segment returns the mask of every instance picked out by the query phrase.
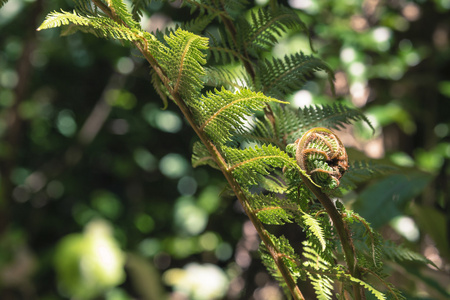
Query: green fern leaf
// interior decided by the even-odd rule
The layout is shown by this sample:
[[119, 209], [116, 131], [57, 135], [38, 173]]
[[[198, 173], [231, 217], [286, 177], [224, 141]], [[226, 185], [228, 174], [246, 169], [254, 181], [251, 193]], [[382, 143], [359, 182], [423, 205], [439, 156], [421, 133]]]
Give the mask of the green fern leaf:
[[134, 41], [143, 39], [142, 38], [137, 30], [129, 28], [116, 22], [109, 18], [105, 17], [100, 17], [84, 16], [74, 11], [73, 13], [61, 11], [63, 12], [54, 12], [47, 15], [43, 23], [39, 26], [37, 31], [69, 25], [73, 25], [68, 32], [72, 33], [78, 30], [85, 32], [91, 33], [98, 37], [107, 38], [111, 38], [121, 40]]
[[386, 242], [383, 246], [383, 251], [385, 256], [390, 259], [394, 261], [401, 262], [414, 262], [424, 264], [429, 264], [437, 268], [438, 268], [434, 263], [422, 255], [405, 247], [401, 246], [397, 246], [390, 242]]
[[306, 82], [310, 79], [315, 71], [323, 70], [327, 73], [330, 86], [334, 87], [334, 74], [330, 67], [321, 59], [306, 55], [302, 53], [298, 53], [288, 56], [286, 56], [282, 59], [275, 58], [271, 60], [260, 60], [257, 67], [256, 87], [260, 89], [267, 95], [280, 99], [284, 99], [288, 95], [301, 89]]
[[220, 14], [224, 17], [229, 17], [227, 13], [235, 11], [242, 11], [249, 2], [246, 0], [230, 0], [224, 1], [204, 0], [200, 1], [190, 0], [183, 0], [182, 3], [183, 5], [187, 5], [191, 7], [191, 14], [198, 10], [201, 15], [206, 14]]
[[206, 147], [203, 143], [197, 141], [194, 144], [193, 148], [192, 161], [193, 168], [204, 165], [208, 165], [214, 168], [218, 169], [218, 167], [214, 159], [211, 155]]
[[322, 248], [322, 251], [324, 251], [326, 247], [326, 242], [324, 233], [321, 225], [319, 221], [309, 214], [303, 213], [302, 218], [305, 224], [308, 228], [308, 229], [312, 234], [314, 236], [318, 239]]
[[261, 50], [266, 51], [271, 49], [272, 47], [278, 40], [281, 35], [289, 30], [298, 30], [307, 32], [307, 27], [293, 10], [280, 5], [278, 6], [267, 6], [251, 13], [251, 23], [244, 19], [239, 20], [237, 24], [237, 31], [241, 33], [239, 36], [241, 39], [239, 43], [244, 48], [250, 50], [257, 51]]
[[[277, 237], [274, 235], [267, 232], [274, 244], [275, 250], [278, 253], [284, 253], [280, 258], [288, 268], [291, 274], [295, 280], [302, 276], [305, 276], [305, 272], [299, 267], [301, 260], [299, 256], [295, 251], [287, 238], [283, 236]], [[287, 296], [289, 293], [287, 287], [282, 275], [280, 273], [273, 258], [268, 250], [264, 244], [261, 244], [259, 249], [262, 261], [268, 270], [274, 278], [278, 281], [280, 285], [284, 290]]]
[[252, 129], [239, 135], [242, 140], [259, 143], [270, 143], [276, 145], [283, 149], [287, 144], [295, 142], [299, 138], [308, 130], [314, 127], [323, 127], [335, 129], [343, 128], [345, 124], [349, 124], [358, 121], [364, 121], [370, 124], [367, 118], [359, 110], [350, 108], [339, 103], [335, 103], [331, 105], [324, 105], [308, 106], [297, 110], [289, 106], [271, 106], [275, 120], [275, 124], [266, 118], [262, 120], [257, 120]]
[[151, 0], [132, 0], [132, 7], [131, 11], [133, 19], [137, 22], [142, 18], [142, 12], [145, 8], [146, 6], [150, 4]]
[[287, 154], [278, 148], [271, 145], [264, 145], [260, 147], [256, 146], [253, 148], [249, 148], [242, 150], [224, 146], [223, 149], [224, 155], [229, 166], [228, 169], [233, 172], [235, 177], [241, 185], [246, 186], [257, 185], [276, 168], [282, 168], [286, 165], [289, 165], [293, 167], [297, 167], [299, 171], [303, 171], [296, 165], [296, 161]]
[[237, 61], [241, 61], [245, 60], [245, 58], [240, 51], [236, 46], [233, 41], [231, 36], [225, 32], [219, 30], [216, 36], [209, 32], [205, 34], [209, 39], [210, 42], [208, 56], [213, 57], [216, 63], [220, 63], [225, 64]]
[[217, 15], [211, 14], [205, 14], [207, 15], [202, 15], [196, 18], [182, 24], [181, 28], [187, 31], [195, 33], [200, 33], [205, 30], [206, 27], [211, 24], [211, 23], [216, 16]]
[[232, 131], [236, 131], [238, 128], [242, 128], [246, 122], [245, 118], [254, 114], [254, 112], [262, 110], [268, 102], [272, 102], [285, 103], [273, 98], [268, 97], [261, 93], [256, 93], [246, 89], [239, 90], [235, 93], [222, 89], [221, 91], [209, 92], [205, 95], [197, 99], [192, 100], [187, 103], [192, 109], [201, 130], [203, 130], [211, 137], [213, 141], [219, 144], [223, 144], [231, 140]]
[[328, 277], [324, 275], [317, 275], [309, 274], [308, 276], [315, 291], [318, 300], [327, 300], [332, 299], [333, 281]]
[[227, 17], [227, 15], [225, 11], [224, 12], [219, 2], [218, 1], [204, 0], [200, 1], [192, 0], [183, 0], [182, 5], [187, 5], [191, 7], [191, 11], [190, 12], [191, 16], [194, 12], [198, 12], [201, 15], [209, 14], [214, 15], [221, 15], [225, 17]]
[[168, 45], [168, 50], [165, 54], [165, 58], [160, 63], [163, 68], [166, 72], [172, 89], [172, 94], [180, 93], [186, 101], [199, 95], [200, 91], [203, 86], [203, 81], [199, 78], [205, 74], [202, 65], [206, 63], [205, 54], [201, 51], [207, 49], [207, 39], [181, 29], [177, 29], [176, 31], [165, 37], [165, 39]]
[[306, 267], [310, 267], [317, 271], [330, 269], [331, 265], [331, 263], [325, 259], [323, 255], [315, 250], [313, 244], [309, 241], [304, 241], [303, 244], [303, 256], [307, 259], [302, 263]]
[[347, 124], [358, 121], [364, 121], [373, 129], [372, 125], [365, 115], [359, 110], [347, 107], [340, 103], [335, 103], [331, 105], [321, 105], [309, 106], [299, 109], [297, 113], [293, 113], [290, 109], [278, 110], [280, 114], [277, 119], [285, 117], [285, 119], [281, 119], [280, 131], [284, 131], [285, 139], [290, 143], [301, 137], [309, 129], [316, 127], [324, 127], [334, 129], [341, 129]]
[[386, 296], [381, 292], [372, 287], [371, 285], [361, 280], [351, 276], [351, 275], [346, 274], [346, 275], [350, 280], [351, 281], [356, 283], [362, 286], [376, 297], [376, 299], [381, 300], [385, 300], [386, 298]]
[[129, 11], [124, 1], [120, 0], [107, 0], [106, 2], [111, 11], [114, 18], [118, 21], [124, 22], [127, 26], [133, 28], [140, 29], [140, 26], [138, 22], [134, 19], [132, 14]]
[[263, 223], [271, 225], [282, 225], [286, 223], [292, 223], [292, 219], [294, 218], [294, 214], [298, 211], [297, 205], [285, 199], [279, 197], [272, 194], [266, 195], [249, 195], [249, 199], [251, 200], [251, 205], [258, 217]]
[[205, 68], [206, 74], [203, 79], [203, 80], [207, 86], [219, 87], [223, 87], [229, 90], [240, 90], [250, 85], [251, 80], [247, 74], [240, 68], [236, 68], [232, 70], [226, 68], [214, 67], [208, 67], [210, 68]]
[[351, 161], [349, 165], [349, 169], [347, 170], [345, 175], [340, 182], [340, 188], [344, 190], [351, 190], [357, 187], [357, 184], [364, 182], [381, 175], [391, 173], [397, 170], [395, 166], [385, 163], [381, 161], [372, 160], [370, 161]]

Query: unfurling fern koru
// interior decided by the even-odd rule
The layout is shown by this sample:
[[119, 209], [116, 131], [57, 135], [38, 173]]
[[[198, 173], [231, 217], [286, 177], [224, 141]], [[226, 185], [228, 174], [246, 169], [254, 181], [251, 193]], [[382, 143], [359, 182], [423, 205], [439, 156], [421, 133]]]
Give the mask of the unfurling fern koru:
[[[321, 59], [299, 53], [281, 58], [266, 59], [268, 53], [278, 41], [282, 32], [301, 30], [306, 28], [295, 11], [270, 1], [270, 6], [257, 8], [246, 14], [246, 1], [192, 0], [183, 1], [184, 5], [191, 6], [191, 12], [197, 11], [199, 17], [185, 27], [200, 32], [190, 32], [181, 28], [167, 32], [155, 34], [142, 30], [139, 24], [140, 13], [148, 1], [132, 1], [131, 13], [122, 0], [107, 1], [99, 0], [78, 0], [74, 13], [56, 12], [49, 14], [38, 30], [71, 25], [66, 33], [79, 30], [99, 36], [128, 41], [138, 48], [153, 70], [152, 81], [158, 94], [173, 100], [200, 139], [194, 146], [193, 166], [208, 165], [221, 171], [262, 239], [261, 257], [265, 265], [295, 299], [305, 299], [297, 284], [298, 279], [309, 280], [315, 289], [318, 299], [330, 299], [334, 291], [342, 299], [362, 299], [366, 290], [378, 299], [385, 299], [385, 295], [366, 282], [365, 274], [370, 274], [380, 282], [394, 299], [401, 299], [399, 293], [386, 281], [381, 266], [381, 239], [363, 218], [345, 208], [339, 201], [333, 202], [329, 196], [338, 197], [345, 190], [353, 189], [358, 181], [351, 176], [343, 177], [344, 173], [355, 174], [365, 163], [349, 163], [346, 150], [338, 137], [329, 128], [338, 129], [355, 121], [364, 121], [371, 126], [366, 117], [358, 110], [339, 104], [306, 107], [295, 109], [280, 100], [300, 89], [316, 70], [327, 72], [329, 81], [333, 81], [333, 72]], [[279, 225], [296, 222], [307, 233], [302, 249], [294, 248], [286, 237], [270, 233], [264, 224]], [[219, 19], [211, 27], [216, 28], [220, 23], [219, 36], [209, 40], [203, 36], [216, 36], [204, 31], [214, 19]], [[231, 62], [240, 62], [241, 67], [232, 71], [224, 64]], [[355, 236], [371, 247], [360, 247], [352, 242]], [[208, 57], [216, 59], [212, 68], [204, 68]], [[362, 224], [362, 230], [354, 230], [354, 224]], [[335, 282], [341, 283], [336, 291], [332, 290]], [[206, 84], [214, 84], [205, 92]]]
[[339, 187], [340, 179], [349, 168], [347, 152], [343, 144], [337, 135], [327, 128], [320, 127], [313, 128], [308, 131], [292, 145], [295, 150], [295, 157], [298, 164], [312, 179], [316, 184], [326, 189], [333, 189]]

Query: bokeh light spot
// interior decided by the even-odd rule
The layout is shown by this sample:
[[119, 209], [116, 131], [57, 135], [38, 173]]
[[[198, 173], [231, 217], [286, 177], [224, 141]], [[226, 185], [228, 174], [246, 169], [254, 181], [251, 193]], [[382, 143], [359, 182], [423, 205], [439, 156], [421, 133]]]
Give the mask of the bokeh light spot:
[[180, 130], [182, 126], [182, 122], [179, 116], [174, 113], [175, 112], [169, 111], [162, 111], [155, 115], [155, 121], [156, 125], [160, 130], [171, 133], [175, 133], [179, 131]]
[[134, 63], [132, 59], [128, 57], [122, 57], [117, 61], [116, 66], [117, 70], [121, 73], [125, 75], [130, 74], [134, 69]]
[[417, 227], [413, 219], [409, 217], [404, 216], [400, 216], [392, 220], [392, 225], [394, 229], [408, 240], [413, 242], [418, 240], [420, 235]]
[[169, 153], [160, 160], [159, 167], [160, 171], [166, 176], [173, 179], [178, 178], [179, 178], [188, 172], [189, 166], [185, 158], [178, 154], [173, 153]]
[[58, 114], [56, 122], [56, 126], [59, 132], [63, 135], [69, 137], [74, 135], [77, 129], [77, 125], [74, 119], [74, 115], [72, 111], [67, 109], [61, 110]]
[[153, 171], [156, 167], [157, 160], [156, 159], [149, 151], [143, 148], [137, 148], [134, 152], [133, 154], [135, 162], [143, 169], [147, 171]]
[[189, 176], [183, 176], [179, 181], [177, 185], [177, 188], [181, 195], [189, 196], [194, 195], [197, 189], [197, 183], [195, 179]]

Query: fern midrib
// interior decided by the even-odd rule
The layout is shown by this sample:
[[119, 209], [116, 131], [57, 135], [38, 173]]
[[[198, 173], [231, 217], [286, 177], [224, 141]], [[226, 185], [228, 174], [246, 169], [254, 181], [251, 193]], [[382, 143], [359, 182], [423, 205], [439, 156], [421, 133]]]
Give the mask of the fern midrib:
[[176, 82], [173, 92], [174, 93], [178, 93], [179, 88], [181, 83], [182, 76], [184, 69], [183, 70], [185, 58], [190, 48], [191, 43], [195, 40], [195, 36], [192, 36], [187, 42], [181, 56], [177, 79]]

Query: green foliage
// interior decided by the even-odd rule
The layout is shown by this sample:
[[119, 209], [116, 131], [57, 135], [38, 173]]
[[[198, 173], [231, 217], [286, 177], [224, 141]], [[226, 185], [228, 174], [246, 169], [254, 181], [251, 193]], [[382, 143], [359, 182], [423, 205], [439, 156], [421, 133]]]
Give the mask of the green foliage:
[[359, 121], [363, 121], [372, 126], [366, 116], [360, 110], [347, 107], [338, 102], [330, 105], [322, 105], [308, 106], [297, 109], [287, 106], [283, 107], [279, 106], [272, 107], [273, 117], [278, 121], [273, 125], [269, 118], [259, 119], [255, 122], [252, 132], [239, 135], [240, 138], [248, 141], [262, 143], [271, 143], [283, 148], [288, 144], [295, 142], [299, 138], [308, 130], [315, 127], [323, 127], [336, 129], [340, 129], [349, 124]]
[[9, 0], [0, 0], [0, 8], [6, 4]]
[[[333, 149], [332, 141], [326, 140], [323, 144], [307, 145], [306, 153], [313, 153], [314, 167], [304, 169], [294, 157], [290, 144], [302, 137], [307, 130], [318, 126], [336, 129], [361, 121], [374, 129], [366, 116], [360, 111], [341, 104], [314, 105], [295, 109], [283, 100], [303, 87], [316, 71], [326, 71], [331, 87], [335, 77], [329, 65], [320, 59], [302, 52], [286, 56], [282, 59], [266, 58], [282, 36], [297, 31], [307, 31], [306, 26], [294, 10], [276, 4], [244, 12], [246, 1], [229, 1], [223, 6], [221, 1], [184, 1], [199, 17], [166, 34], [144, 32], [137, 22], [142, 15], [140, 11], [148, 5], [150, 1], [134, 1], [130, 12], [123, 1], [80, 1], [74, 12], [53, 12], [48, 15], [38, 30], [68, 26], [65, 33], [72, 33], [78, 30], [113, 39], [129, 41], [137, 47], [152, 68], [152, 83], [164, 102], [167, 96], [174, 101], [201, 141], [194, 143], [192, 161], [194, 166], [209, 165], [220, 170], [251, 220], [262, 241], [261, 257], [268, 270], [277, 278], [283, 288], [299, 299], [296, 293], [298, 279], [308, 279], [313, 286], [318, 299], [332, 299], [333, 285], [338, 281], [355, 298], [362, 299], [358, 287], [362, 287], [379, 299], [385, 299], [385, 295], [373, 287], [367, 280], [371, 274], [396, 298], [400, 297], [386, 280], [382, 267], [382, 256], [415, 258], [400, 251], [385, 254], [380, 237], [362, 217], [330, 201], [339, 181], [333, 181], [335, 186], [322, 188], [310, 179], [311, 173], [322, 170], [321, 175], [333, 173], [337, 157], [326, 159]], [[379, 174], [382, 168], [375, 163], [352, 162], [346, 174], [347, 182], [340, 188], [345, 192], [356, 188], [357, 184]], [[275, 236], [263, 224], [279, 226], [294, 222], [307, 234], [302, 249], [293, 248], [294, 243], [284, 236]], [[218, 23], [222, 26], [215, 34], [203, 32]], [[401, 194], [406, 199], [418, 193], [419, 189]], [[220, 65], [204, 68], [212, 57]], [[190, 214], [205, 215], [201, 209], [190, 209]], [[240, 67], [230, 70], [229, 62], [239, 63]], [[380, 199], [367, 191], [360, 196]], [[418, 181], [422, 186], [427, 181], [419, 177]], [[384, 198], [388, 199], [392, 193], [390, 189]], [[388, 186], [390, 182], [382, 181], [381, 186]], [[184, 199], [182, 203], [192, 203], [190, 199]], [[403, 187], [396, 185], [393, 192]], [[341, 265], [342, 257], [347, 263]]]
[[265, 8], [256, 10], [251, 12], [250, 22], [243, 18], [240, 19], [236, 29], [240, 32], [240, 45], [249, 51], [253, 52], [258, 51], [269, 51], [277, 43], [281, 35], [291, 30], [308, 32], [306, 26], [294, 11], [286, 7], [279, 5], [272, 5]]
[[312, 56], [305, 55], [301, 52], [279, 59], [275, 58], [270, 61], [266, 59], [260, 61], [257, 67], [257, 74], [260, 75], [256, 77], [256, 88], [261, 90], [267, 95], [282, 99], [296, 91], [300, 90], [303, 86], [312, 76], [315, 71], [324, 70], [328, 75], [328, 79], [331, 87], [333, 87], [334, 74], [330, 67], [321, 60]]
[[160, 62], [161, 67], [165, 70], [172, 89], [174, 94], [179, 93], [188, 100], [189, 99], [197, 97], [204, 83], [199, 78], [205, 74], [203, 70], [202, 65], [206, 63], [205, 56], [201, 51], [207, 48], [207, 39], [186, 31], [179, 29], [174, 33], [169, 34], [171, 35], [164, 37], [169, 47], [170, 48], [165, 51], [164, 56]]
[[142, 38], [136, 34], [138, 31], [132, 29], [122, 24], [120, 24], [109, 18], [100, 16], [101, 17], [85, 16], [79, 12], [75, 11], [71, 13], [62, 11], [63, 12], [54, 12], [47, 15], [43, 23], [39, 26], [38, 30], [60, 27], [65, 26], [70, 24], [71, 26], [67, 27], [65, 31], [66, 35], [79, 30], [91, 33], [98, 37], [118, 39], [120, 40], [135, 41]]
[[256, 146], [253, 148], [249, 148], [241, 150], [228, 147], [223, 148], [226, 159], [229, 165], [228, 169], [233, 172], [234, 176], [242, 185], [246, 186], [257, 185], [266, 179], [266, 176], [272, 173], [275, 168], [281, 168], [284, 166], [293, 166], [298, 167], [295, 161], [284, 152], [277, 148], [271, 145], [264, 145], [261, 147]]
[[223, 144], [231, 140], [232, 133], [233, 129], [236, 130], [245, 126], [245, 117], [252, 115], [256, 111], [261, 110], [268, 102], [277, 102], [281, 103], [281, 101], [266, 96], [262, 93], [256, 93], [246, 89], [241, 90], [236, 93], [223, 89], [221, 91], [209, 92], [201, 97], [187, 103], [191, 108], [197, 121], [200, 125], [200, 129], [205, 131], [216, 143]]

